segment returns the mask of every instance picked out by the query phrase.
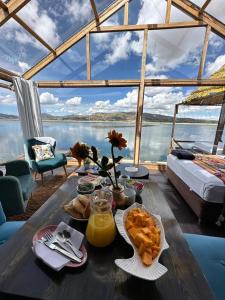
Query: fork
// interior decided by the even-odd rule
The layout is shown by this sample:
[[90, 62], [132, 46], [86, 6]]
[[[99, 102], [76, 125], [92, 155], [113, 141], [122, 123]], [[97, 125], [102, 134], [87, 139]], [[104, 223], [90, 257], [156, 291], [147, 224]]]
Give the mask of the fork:
[[66, 243], [66, 241], [63, 242], [58, 236], [58, 233], [55, 237], [52, 233], [53, 232], [47, 231], [44, 237], [48, 240], [49, 240], [53, 243], [58, 243], [59, 245], [60, 246], [66, 250], [70, 252], [73, 251], [71, 252], [79, 258], [81, 258], [83, 257], [83, 253], [79, 250], [78, 250], [74, 247], [73, 247], [72, 243], [70, 244], [71, 243]]
[[46, 246], [53, 250], [58, 252], [68, 258], [72, 261], [79, 263], [81, 262], [81, 258], [80, 260], [78, 257], [71, 253], [61, 248], [54, 244], [50, 241], [45, 240], [44, 243]]

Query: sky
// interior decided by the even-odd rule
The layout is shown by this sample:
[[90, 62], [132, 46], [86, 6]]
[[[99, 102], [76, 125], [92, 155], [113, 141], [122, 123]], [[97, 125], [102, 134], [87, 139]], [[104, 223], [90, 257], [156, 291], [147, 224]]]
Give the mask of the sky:
[[[146, 78], [196, 78], [204, 38], [205, 28], [192, 28], [155, 31], [149, 31], [146, 73]], [[42, 112], [54, 115], [85, 114], [116, 112], [126, 111], [124, 112], [136, 111], [138, 92], [137, 88], [92, 88], [88, 89], [39, 89]], [[124, 33], [99, 33], [91, 34], [91, 72], [92, 79], [140, 79], [141, 59], [143, 44], [143, 32], [126, 32]], [[17, 14], [23, 19], [45, 40], [54, 48], [87, 23], [94, 17], [89, 1], [85, 0], [32, 0]], [[16, 72], [21, 74], [47, 55], [48, 51], [12, 19], [0, 27], [0, 67]], [[86, 41], [83, 39], [45, 68], [34, 76], [32, 80], [76, 80], [86, 79]], [[186, 98], [196, 87], [183, 88], [147, 87], [145, 93], [144, 112], [157, 114], [172, 115], [175, 103], [179, 103]], [[164, 23], [166, 10], [166, 0], [131, 0], [129, 7], [129, 24], [145, 24]], [[205, 79], [225, 64], [225, 41], [211, 32], [204, 73]], [[218, 118], [219, 108], [188, 107], [180, 109], [180, 116], [203, 118]], [[18, 114], [15, 96], [13, 92], [0, 88], [0, 113]], [[217, 17], [220, 21], [225, 22], [225, 7], [224, 0], [212, 0], [206, 11]], [[123, 9], [105, 21], [104, 25], [114, 25], [123, 24]], [[189, 21], [192, 19], [172, 6], [171, 21]], [[105, 9], [113, 0], [95, 0], [98, 11]], [[202, 0], [192, 0], [200, 6], [206, 1]]]

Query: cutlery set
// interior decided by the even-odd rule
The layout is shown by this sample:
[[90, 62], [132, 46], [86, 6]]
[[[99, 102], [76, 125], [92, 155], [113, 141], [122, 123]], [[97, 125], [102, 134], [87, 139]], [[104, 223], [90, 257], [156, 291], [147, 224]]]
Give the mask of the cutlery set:
[[83, 253], [79, 250], [74, 247], [70, 239], [70, 234], [67, 230], [63, 230], [63, 232], [59, 232], [55, 235], [53, 235], [51, 231], [46, 232], [39, 242], [43, 243], [49, 248], [53, 250], [58, 252], [68, 258], [72, 261], [78, 263], [82, 262]]

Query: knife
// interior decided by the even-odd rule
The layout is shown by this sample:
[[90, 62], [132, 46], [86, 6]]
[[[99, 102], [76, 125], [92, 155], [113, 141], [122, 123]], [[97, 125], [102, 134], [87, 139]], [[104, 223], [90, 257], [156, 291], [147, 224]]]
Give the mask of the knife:
[[81, 259], [80, 259], [74, 255], [67, 251], [59, 247], [51, 242], [45, 241], [44, 240], [44, 244], [51, 249], [56, 251], [68, 258], [72, 261], [79, 263], [81, 262]]

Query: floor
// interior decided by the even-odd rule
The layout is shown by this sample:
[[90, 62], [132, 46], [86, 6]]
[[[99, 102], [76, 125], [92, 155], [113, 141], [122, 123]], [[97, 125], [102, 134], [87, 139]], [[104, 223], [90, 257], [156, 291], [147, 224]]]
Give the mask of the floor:
[[[198, 219], [180, 195], [168, 180], [165, 171], [165, 167], [160, 167], [160, 168], [152, 166], [148, 167], [150, 170], [150, 180], [157, 182], [160, 188], [168, 202], [177, 220], [180, 225], [183, 232], [216, 236], [220, 236], [225, 237], [225, 225], [221, 228], [215, 225], [211, 225], [201, 224], [198, 223]], [[68, 174], [71, 174], [77, 167], [76, 163], [69, 162], [67, 169]], [[46, 186], [52, 177], [52, 174], [49, 172], [45, 174], [44, 183]], [[60, 169], [54, 171], [54, 174], [60, 174], [58, 175], [64, 174], [63, 168], [58, 168]], [[41, 182], [40, 178], [37, 178], [38, 185], [40, 186]]]

